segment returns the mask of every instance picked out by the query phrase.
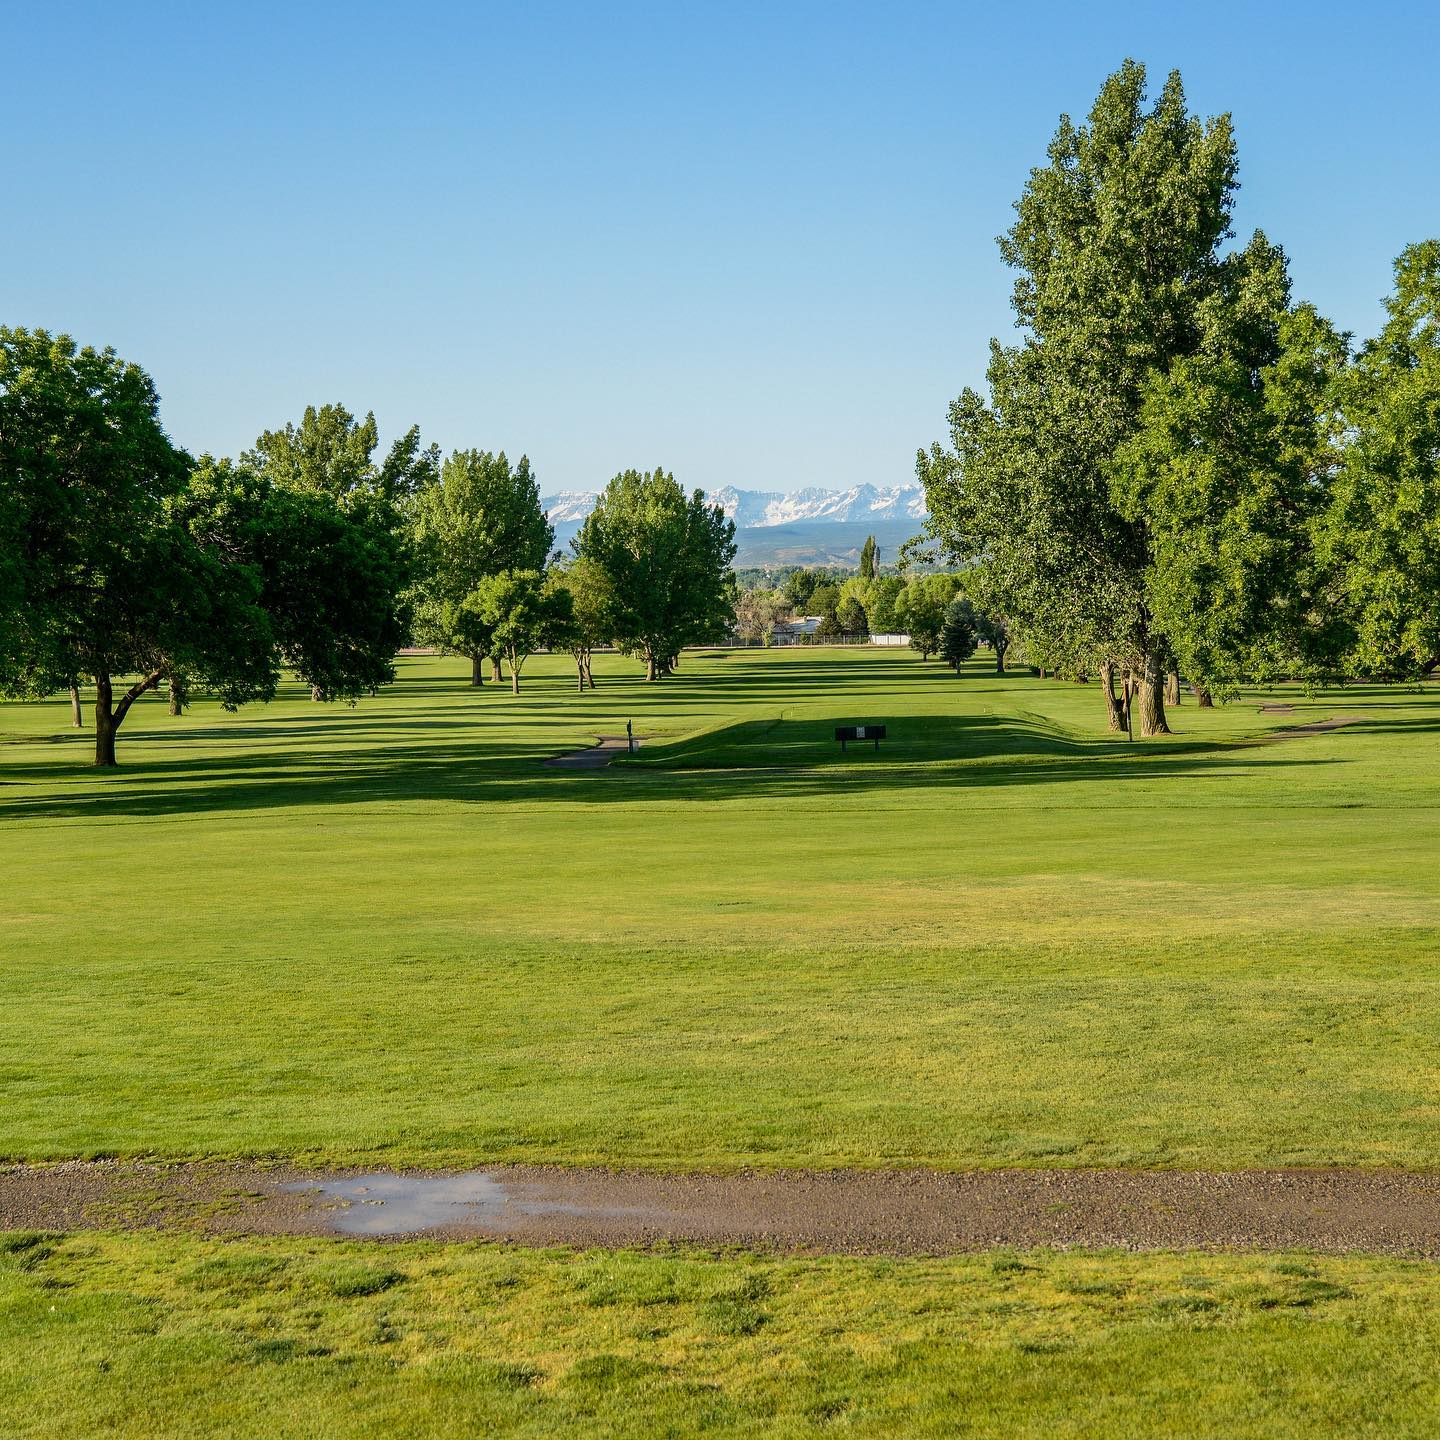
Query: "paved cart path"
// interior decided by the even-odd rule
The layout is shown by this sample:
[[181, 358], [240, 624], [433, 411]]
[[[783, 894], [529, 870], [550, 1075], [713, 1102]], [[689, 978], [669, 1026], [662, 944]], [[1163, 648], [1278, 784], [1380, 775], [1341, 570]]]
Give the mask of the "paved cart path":
[[160, 1165], [107, 1161], [0, 1167], [0, 1229], [180, 1226], [212, 1234], [280, 1234], [503, 1239], [526, 1244], [616, 1247], [669, 1244], [862, 1254], [944, 1254], [991, 1247], [1117, 1247], [1127, 1249], [1304, 1249], [1440, 1256], [1440, 1175], [1354, 1170], [1279, 1170], [1224, 1173], [1024, 1170], [954, 1173], [924, 1171], [746, 1172], [728, 1175], [665, 1175], [631, 1171], [505, 1166], [467, 1172], [313, 1172], [224, 1164]]
[[[583, 750], [564, 754], [545, 760], [544, 764], [553, 767], [580, 770], [600, 769], [608, 765], [616, 756], [628, 752], [629, 738], [623, 736], [599, 736], [595, 745]], [[641, 742], [640, 737], [634, 737], [637, 749]]]
[[1248, 744], [1268, 744], [1321, 734], [1361, 722], [1367, 717], [1360, 715], [1340, 715], [1323, 720], [1277, 730], [1265, 735], [1239, 743]]

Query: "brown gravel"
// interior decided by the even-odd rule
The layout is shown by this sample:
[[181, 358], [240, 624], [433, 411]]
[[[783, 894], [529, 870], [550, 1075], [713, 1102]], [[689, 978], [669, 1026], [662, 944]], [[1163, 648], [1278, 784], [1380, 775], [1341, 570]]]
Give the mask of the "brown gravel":
[[0, 1228], [49, 1229], [176, 1227], [211, 1234], [332, 1234], [501, 1239], [525, 1244], [617, 1247], [673, 1243], [815, 1253], [940, 1254], [995, 1247], [1362, 1251], [1440, 1257], [1440, 1175], [1354, 1170], [1286, 1170], [1215, 1173], [1146, 1171], [836, 1172], [775, 1171], [718, 1176], [503, 1166], [477, 1172], [311, 1172], [214, 1164], [160, 1165], [112, 1161], [0, 1167]]

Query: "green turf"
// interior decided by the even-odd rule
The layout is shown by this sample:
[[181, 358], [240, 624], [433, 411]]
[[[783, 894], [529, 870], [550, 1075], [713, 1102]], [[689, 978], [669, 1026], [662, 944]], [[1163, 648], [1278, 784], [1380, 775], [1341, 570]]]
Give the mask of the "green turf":
[[0, 1425], [9, 1440], [144, 1440], [223, 1435], [233, 1440], [419, 1440], [490, 1435], [618, 1437], [819, 1435], [1097, 1437], [1431, 1437], [1440, 1396], [1440, 1315], [1432, 1265], [1360, 1258], [995, 1254], [938, 1261], [787, 1260], [520, 1252], [480, 1246], [375, 1245], [100, 1235], [0, 1237]]
[[[0, 1012], [0, 1155], [32, 1158], [98, 1154], [253, 1155], [427, 1163], [511, 1159], [620, 1162], [655, 1166], [1112, 1164], [1227, 1167], [1277, 1163], [1439, 1164], [1440, 698], [1402, 688], [1291, 696], [1294, 717], [1258, 715], [1255, 698], [1213, 712], [1182, 705], [1175, 739], [1128, 746], [1100, 732], [1096, 688], [989, 675], [978, 661], [959, 679], [904, 652], [798, 650], [687, 654], [678, 676], [648, 687], [622, 658], [597, 659], [598, 691], [577, 697], [567, 661], [532, 659], [523, 695], [465, 685], [463, 661], [408, 659], [396, 686], [354, 708], [313, 705], [294, 687], [276, 704], [228, 715], [203, 702], [179, 720], [150, 698], [126, 722], [119, 774], [96, 773], [61, 701], [0, 706], [0, 851], [6, 1004]], [[651, 738], [638, 759], [595, 776], [546, 770], [541, 758], [623, 729]], [[1366, 717], [1345, 731], [1260, 747], [1245, 739], [1336, 712]], [[884, 747], [839, 756], [830, 729], [864, 719], [889, 723]]]

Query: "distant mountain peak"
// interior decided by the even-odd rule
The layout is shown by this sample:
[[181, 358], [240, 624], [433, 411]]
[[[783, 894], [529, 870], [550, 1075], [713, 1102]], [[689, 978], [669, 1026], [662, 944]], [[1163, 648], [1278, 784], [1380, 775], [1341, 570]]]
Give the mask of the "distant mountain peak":
[[[843, 524], [919, 521], [927, 514], [922, 486], [913, 482], [884, 488], [864, 483], [844, 489], [809, 487], [789, 493], [751, 491], [728, 485], [707, 494], [708, 501], [721, 507], [741, 531], [802, 523]], [[543, 497], [541, 501], [557, 531], [577, 530], [598, 499], [598, 492], [566, 491]]]

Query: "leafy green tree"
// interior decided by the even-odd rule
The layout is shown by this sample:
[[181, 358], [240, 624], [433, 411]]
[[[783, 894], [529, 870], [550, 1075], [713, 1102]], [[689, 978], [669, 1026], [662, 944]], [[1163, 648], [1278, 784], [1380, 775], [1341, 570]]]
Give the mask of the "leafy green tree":
[[525, 456], [513, 467], [504, 455], [471, 450], [453, 452], [436, 478], [418, 490], [409, 511], [419, 579], [414, 591], [415, 637], [422, 642], [471, 659], [473, 685], [483, 683], [483, 660], [492, 651], [492, 640], [474, 607], [464, 603], [484, 579], [507, 570], [542, 571], [553, 547], [554, 532], [540, 504], [538, 484]]
[[[1198, 313], [1202, 331], [1197, 349], [1148, 381], [1136, 431], [1117, 451], [1111, 490], [1121, 514], [1144, 530], [1146, 555], [1140, 575], [1144, 603], [1174, 662], [1209, 693], [1233, 694], [1242, 683], [1317, 672], [1330, 664], [1335, 630], [1324, 599], [1325, 577], [1314, 544], [1317, 521], [1324, 514], [1340, 438], [1337, 385], [1347, 362], [1347, 342], [1308, 305], [1292, 306], [1284, 255], [1261, 237], [1225, 263], [1218, 294]], [[1171, 699], [1178, 702], [1178, 676], [1171, 670]]]
[[191, 484], [190, 501], [202, 500], [210, 507], [189, 520], [191, 527], [246, 557], [261, 577], [262, 603], [270, 620], [279, 658], [307, 683], [317, 700], [353, 701], [394, 680], [394, 656], [408, 635], [408, 618], [402, 597], [411, 579], [411, 557], [405, 536], [367, 504], [347, 506], [327, 492], [285, 489], [228, 462], [204, 461]]
[[547, 585], [553, 589], [563, 589], [571, 596], [569, 621], [558, 629], [552, 643], [565, 645], [570, 649], [577, 667], [577, 688], [582, 694], [587, 687], [595, 689], [592, 666], [592, 649], [611, 642], [614, 632], [614, 599], [607, 575], [595, 562], [584, 557], [572, 556], [559, 561], [547, 574]]
[[520, 692], [520, 672], [526, 660], [536, 649], [567, 642], [573, 622], [573, 596], [564, 586], [547, 586], [544, 573], [534, 570], [506, 570], [482, 579], [468, 601], [490, 633], [496, 652], [503, 656], [510, 672], [513, 694]]
[[823, 615], [814, 633], [816, 640], [832, 642], [843, 638], [844, 628], [839, 619], [836, 611], [832, 608]]
[[939, 650], [941, 633], [947, 608], [958, 587], [957, 577], [947, 574], [934, 574], [910, 579], [894, 605], [897, 622], [910, 636], [910, 646], [926, 660]]
[[805, 613], [815, 589], [823, 577], [821, 573], [806, 569], [797, 569], [786, 578], [783, 589], [785, 597], [796, 612]]
[[1229, 234], [1236, 161], [1229, 117], [1202, 121], [1188, 114], [1179, 74], [1170, 75], [1157, 102], [1147, 109], [1144, 67], [1129, 61], [1106, 82], [1084, 126], [1062, 117], [1045, 165], [1032, 172], [1000, 250], [1018, 273], [1012, 303], [1026, 341], [1010, 349], [992, 342], [988, 400], [966, 390], [950, 409], [951, 449], [922, 452], [917, 462], [931, 512], [930, 531], [955, 559], [986, 562], [975, 603], [1011, 617], [1037, 646], [1045, 635], [1082, 669], [1119, 660], [1141, 676], [1141, 732], [1165, 733], [1164, 683], [1172, 651], [1153, 611], [1145, 574], [1153, 562], [1148, 516], [1131, 505], [1133, 490], [1115, 474], [1117, 453], [1140, 428], [1150, 384], [1200, 349], [1206, 333], [1205, 313], [1225, 287], [1227, 265], [1219, 247]]
[[839, 587], [828, 578], [818, 583], [811, 592], [808, 603], [808, 613], [824, 615], [837, 609], [841, 599]]
[[970, 602], [963, 597], [957, 597], [950, 602], [945, 611], [940, 633], [939, 644], [939, 656], [958, 673], [961, 665], [975, 653], [978, 638], [976, 617]]
[[7, 542], [0, 574], [4, 612], [0, 616], [0, 675], [9, 694], [35, 695], [74, 685], [82, 675], [95, 681], [95, 764], [107, 768], [116, 765], [116, 735], [134, 703], [168, 674], [182, 674], [209, 688], [226, 707], [274, 693], [273, 633], [261, 600], [261, 581], [246, 556], [206, 542], [185, 520], [191, 460], [165, 436], [152, 381], [138, 366], [46, 331], [0, 328], [0, 522]]
[[975, 614], [975, 624], [978, 638], [990, 646], [995, 659], [996, 671], [998, 675], [1005, 675], [1005, 658], [1012, 642], [1012, 637], [1009, 622], [1002, 616], [981, 611]]
[[869, 636], [869, 626], [864, 607], [853, 597], [846, 597], [839, 605], [836, 612], [838, 621], [844, 633], [850, 636]]
[[576, 554], [597, 564], [607, 577], [613, 598], [614, 638], [622, 650], [645, 660], [648, 680], [657, 680], [673, 669], [683, 646], [718, 639], [733, 625], [729, 572], [735, 555], [734, 526], [720, 507], [707, 504], [699, 489], [687, 497], [672, 476], [658, 468], [652, 472], [625, 471], [612, 480], [583, 525], [575, 543]]
[[1387, 320], [1378, 337], [1363, 346], [1344, 389], [1344, 412], [1351, 436], [1321, 531], [1321, 553], [1335, 580], [1335, 603], [1346, 624], [1351, 671], [1382, 676], [1418, 677], [1440, 663], [1440, 240], [1408, 246], [1395, 263], [1395, 290], [1386, 302]]
[[279, 430], [263, 432], [241, 463], [281, 488], [327, 494], [347, 508], [362, 499], [400, 503], [434, 480], [439, 466], [438, 447], [421, 448], [419, 427], [413, 427], [393, 443], [383, 460], [377, 463], [378, 429], [373, 411], [360, 422], [341, 404], [307, 407], [299, 426], [289, 422]]
[[[295, 508], [295, 518], [310, 527], [311, 538], [318, 542], [328, 528], [328, 543], [339, 544], [343, 534], [348, 567], [334, 578], [347, 588], [331, 594], [322, 586], [306, 586], [287, 575], [284, 587], [287, 592], [308, 591], [316, 603], [310, 623], [292, 608], [287, 620], [292, 637], [304, 637], [298, 653], [308, 653], [310, 668], [323, 677], [312, 681], [313, 700], [349, 698], [393, 677], [393, 651], [382, 659], [373, 647], [407, 631], [411, 558], [403, 511], [417, 491], [434, 481], [437, 472], [438, 448], [421, 448], [418, 428], [411, 427], [377, 463], [378, 431], [373, 414], [358, 422], [343, 405], [308, 406], [299, 424], [263, 433], [240, 462], [280, 493], [329, 500], [348, 523], [342, 525], [331, 511], [315, 503]], [[353, 626], [361, 649], [348, 660], [336, 644]], [[390, 606], [391, 614], [382, 621], [371, 608], [380, 600]], [[367, 578], [360, 566], [374, 565], [374, 577]]]
[[896, 604], [905, 587], [905, 581], [897, 574], [878, 575], [869, 588], [867, 609], [872, 633], [887, 634], [894, 633], [901, 627], [896, 615]]
[[866, 580], [873, 580], [877, 573], [877, 557], [878, 553], [874, 535], [869, 535], [865, 541], [861, 551], [859, 562], [859, 572], [861, 577]]

